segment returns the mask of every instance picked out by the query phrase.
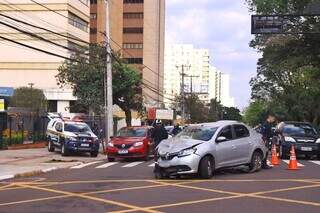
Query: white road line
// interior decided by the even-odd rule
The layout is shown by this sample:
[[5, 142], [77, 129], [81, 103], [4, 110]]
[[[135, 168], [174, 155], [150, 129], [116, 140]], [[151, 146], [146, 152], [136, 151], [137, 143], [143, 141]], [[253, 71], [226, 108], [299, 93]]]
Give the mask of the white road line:
[[[304, 167], [304, 165], [300, 163], [297, 163], [298, 167]], [[284, 163], [289, 164], [289, 160], [283, 160], [283, 162], [286, 162]]]
[[118, 162], [109, 162], [107, 163], [106, 163], [96, 167], [94, 168], [105, 168], [118, 164]]
[[95, 161], [93, 162], [85, 163], [75, 166], [71, 167], [71, 169], [77, 169], [84, 168], [84, 167], [99, 163], [104, 162], [102, 161]]
[[148, 166], [149, 167], [154, 167], [155, 165], [155, 163], [153, 163]]
[[320, 161], [309, 161], [315, 164], [320, 165]]
[[125, 168], [137, 166], [138, 165], [142, 163], [144, 163], [140, 161], [138, 162], [134, 162], [127, 164], [123, 166], [121, 166]]

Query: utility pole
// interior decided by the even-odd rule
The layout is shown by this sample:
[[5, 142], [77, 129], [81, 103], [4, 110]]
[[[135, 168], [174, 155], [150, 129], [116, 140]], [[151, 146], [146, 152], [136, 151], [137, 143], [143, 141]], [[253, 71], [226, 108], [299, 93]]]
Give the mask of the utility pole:
[[182, 66], [176, 66], [179, 70], [179, 67], [181, 67], [182, 70], [180, 74], [181, 76], [181, 82], [180, 91], [180, 95], [182, 99], [181, 104], [181, 116], [184, 121], [186, 117], [185, 114], [185, 96], [186, 98], [185, 93], [185, 78], [187, 75], [185, 72], [185, 67], [189, 67], [190, 69], [190, 64], [189, 66], [185, 65], [180, 65]]
[[198, 76], [195, 75], [188, 75], [190, 76], [186, 76], [190, 78], [190, 94], [194, 93], [193, 92], [193, 78], [197, 78], [201, 76], [197, 75]]
[[113, 134], [113, 105], [112, 84], [112, 63], [111, 56], [110, 35], [110, 23], [109, 0], [106, 0], [106, 55], [106, 68], [104, 72], [104, 105], [105, 127], [105, 131], [106, 141], [110, 140], [109, 139]]

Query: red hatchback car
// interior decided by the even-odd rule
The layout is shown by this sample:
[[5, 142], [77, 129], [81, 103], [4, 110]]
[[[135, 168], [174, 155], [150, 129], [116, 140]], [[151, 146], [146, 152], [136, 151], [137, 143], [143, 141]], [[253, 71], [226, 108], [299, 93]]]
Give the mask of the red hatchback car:
[[145, 160], [149, 160], [149, 156], [153, 149], [153, 144], [151, 138], [152, 131], [153, 127], [143, 126], [137, 126], [133, 127], [125, 127], [119, 130], [116, 136], [111, 138], [106, 147], [106, 151], [108, 158], [108, 162], [113, 162], [116, 158], [120, 158], [124, 159], [129, 158], [141, 158]]

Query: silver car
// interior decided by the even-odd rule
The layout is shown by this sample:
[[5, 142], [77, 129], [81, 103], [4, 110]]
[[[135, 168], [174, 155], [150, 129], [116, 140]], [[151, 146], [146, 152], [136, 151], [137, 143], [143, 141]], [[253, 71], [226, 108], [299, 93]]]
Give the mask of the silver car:
[[208, 123], [193, 125], [185, 129], [175, 137], [161, 142], [157, 148], [156, 163], [154, 172], [156, 178], [162, 178], [179, 175], [194, 174], [198, 173], [203, 178], [211, 178], [215, 170], [228, 167], [233, 167], [243, 165], [249, 166], [249, 171], [257, 171], [261, 169], [263, 161], [267, 156], [267, 149], [260, 134], [242, 123], [234, 121], [221, 121], [213, 123]]

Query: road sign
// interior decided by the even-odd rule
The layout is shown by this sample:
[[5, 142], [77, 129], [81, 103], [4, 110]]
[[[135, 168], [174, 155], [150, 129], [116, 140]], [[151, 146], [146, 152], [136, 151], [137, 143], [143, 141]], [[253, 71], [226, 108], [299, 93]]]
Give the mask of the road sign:
[[4, 97], [8, 97], [13, 96], [14, 90], [14, 88], [8, 87], [0, 87], [0, 98], [1, 96]]
[[254, 34], [312, 34], [316, 34], [320, 33], [320, 14], [314, 14], [312, 15], [252, 15], [251, 20], [251, 33]]

